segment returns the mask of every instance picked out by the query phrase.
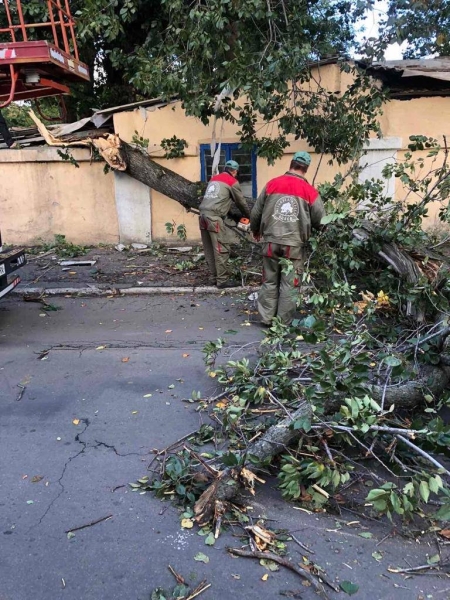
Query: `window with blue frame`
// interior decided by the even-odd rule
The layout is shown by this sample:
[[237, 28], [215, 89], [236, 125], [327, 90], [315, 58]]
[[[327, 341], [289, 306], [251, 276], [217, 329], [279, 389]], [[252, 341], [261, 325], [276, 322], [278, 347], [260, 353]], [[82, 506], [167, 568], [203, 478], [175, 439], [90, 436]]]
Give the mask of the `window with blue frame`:
[[[242, 148], [241, 144], [235, 143], [221, 143], [221, 152], [219, 164], [219, 171], [223, 170], [225, 163], [229, 160], [234, 160], [238, 162], [240, 166], [238, 178], [244, 195], [249, 198], [257, 198], [256, 152], [248, 150]], [[201, 172], [201, 180], [207, 182], [212, 177], [212, 166], [213, 158], [211, 154], [209, 145], [205, 144], [200, 146]]]

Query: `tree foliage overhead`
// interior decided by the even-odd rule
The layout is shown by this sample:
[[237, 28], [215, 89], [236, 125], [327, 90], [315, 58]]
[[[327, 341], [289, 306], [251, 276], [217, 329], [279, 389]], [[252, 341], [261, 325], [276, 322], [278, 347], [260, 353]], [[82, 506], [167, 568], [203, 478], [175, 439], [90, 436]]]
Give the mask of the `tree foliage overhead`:
[[[338, 0], [205, 0], [190, 2], [183, 0], [163, 0], [150, 4], [137, 0], [107, 2], [103, 0], [90, 0], [79, 10], [81, 38], [101, 45], [97, 56], [101, 73], [102, 61], [116, 69], [137, 92], [145, 96], [179, 97], [187, 114], [200, 118], [206, 124], [215, 116], [232, 122], [243, 142], [250, 146], [256, 144], [260, 155], [272, 161], [282, 155], [289, 134], [307, 139], [318, 151], [330, 153], [341, 162], [349, 159], [364, 138], [364, 131], [376, 130], [376, 119], [382, 100], [380, 92], [371, 86], [368, 79], [358, 76], [356, 84], [341, 97], [324, 89], [318, 81], [311, 81], [311, 64], [328, 56], [344, 55], [353, 45], [355, 24], [363, 14], [364, 4]], [[347, 140], [342, 128], [349, 130], [347, 119], [360, 123], [356, 138]], [[306, 82], [311, 82], [311, 89], [305, 89]]]
[[408, 43], [403, 57], [407, 58], [424, 57], [432, 55], [450, 56], [450, 3], [445, 0], [417, 0], [412, 2], [408, 0], [390, 0], [387, 14], [383, 24], [387, 38], [389, 42]]

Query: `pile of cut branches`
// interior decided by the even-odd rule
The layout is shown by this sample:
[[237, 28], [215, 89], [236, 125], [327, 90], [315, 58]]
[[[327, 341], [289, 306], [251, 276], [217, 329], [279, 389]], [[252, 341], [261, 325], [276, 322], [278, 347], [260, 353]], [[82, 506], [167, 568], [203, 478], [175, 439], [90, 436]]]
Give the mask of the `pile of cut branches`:
[[[383, 195], [383, 182], [336, 181], [320, 190], [327, 203], [326, 230], [314, 239], [304, 274], [305, 291], [299, 306], [299, 317], [288, 327], [275, 320], [255, 356], [218, 364], [224, 341], [209, 342], [204, 349], [208, 371], [223, 385], [223, 393], [210, 412], [211, 423], [159, 456], [160, 466], [153, 480], [143, 479], [137, 488], [151, 489], [160, 496], [177, 495], [200, 527], [215, 522], [215, 537], [243, 487], [254, 493], [256, 484], [262, 480], [261, 471], [277, 476], [283, 497], [321, 511], [325, 506], [339, 510], [345, 502], [345, 491], [363, 476], [374, 485], [361, 501], [358, 509], [394, 518], [430, 514], [425, 505], [439, 508], [431, 518], [450, 519], [450, 473], [447, 462], [450, 428], [441, 417], [441, 410], [447, 405], [450, 357], [447, 348], [450, 289], [447, 276], [448, 262], [443, 245], [421, 228], [430, 203], [442, 201], [441, 220], [448, 223], [447, 197], [449, 188], [448, 150], [431, 139], [414, 135], [406, 161], [386, 167], [385, 177], [397, 176], [416, 198], [396, 201]], [[431, 165], [425, 176], [416, 176], [425, 166], [424, 150]], [[209, 443], [206, 452], [199, 452], [199, 444]], [[422, 152], [418, 159], [414, 159], [414, 151]], [[284, 269], [293, 268], [287, 260]]]

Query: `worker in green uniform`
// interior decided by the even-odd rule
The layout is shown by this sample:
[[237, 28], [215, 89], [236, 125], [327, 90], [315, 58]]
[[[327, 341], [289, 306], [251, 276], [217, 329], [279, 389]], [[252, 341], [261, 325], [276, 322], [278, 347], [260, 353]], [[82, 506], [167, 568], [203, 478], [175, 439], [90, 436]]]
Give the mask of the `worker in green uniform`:
[[230, 278], [228, 262], [230, 250], [229, 235], [224, 220], [231, 207], [233, 201], [245, 218], [250, 218], [250, 212], [237, 179], [239, 164], [233, 160], [226, 161], [224, 172], [212, 177], [208, 185], [203, 199], [200, 205], [200, 216], [199, 220], [202, 240], [206, 261], [219, 289], [241, 286], [240, 282]]
[[[304, 248], [311, 234], [311, 228], [319, 228], [321, 220], [325, 213], [323, 203], [317, 190], [306, 181], [305, 176], [312, 159], [308, 152], [295, 152], [288, 172], [268, 182], [256, 201], [251, 213], [250, 227], [256, 238], [263, 237], [263, 283], [258, 295], [258, 310], [263, 324], [270, 325], [273, 318], [278, 317], [286, 324], [291, 324], [296, 308], [296, 298], [295, 289], [300, 283], [299, 276], [303, 268]], [[282, 258], [290, 260], [293, 268], [287, 271], [280, 262]]]

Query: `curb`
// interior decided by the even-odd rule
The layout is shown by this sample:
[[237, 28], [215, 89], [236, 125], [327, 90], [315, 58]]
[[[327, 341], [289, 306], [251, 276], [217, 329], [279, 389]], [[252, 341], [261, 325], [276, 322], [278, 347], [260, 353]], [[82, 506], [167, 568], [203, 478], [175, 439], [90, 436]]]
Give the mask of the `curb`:
[[214, 286], [190, 287], [140, 287], [118, 288], [101, 288], [93, 287], [75, 288], [71, 287], [63, 288], [30, 287], [26, 288], [20, 286], [12, 290], [11, 294], [22, 296], [29, 294], [41, 296], [72, 296], [87, 297], [124, 296], [184, 294], [203, 294], [220, 295], [233, 293], [258, 291], [259, 287], [245, 286], [237, 288], [218, 289]]

